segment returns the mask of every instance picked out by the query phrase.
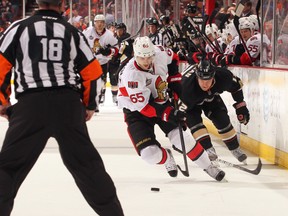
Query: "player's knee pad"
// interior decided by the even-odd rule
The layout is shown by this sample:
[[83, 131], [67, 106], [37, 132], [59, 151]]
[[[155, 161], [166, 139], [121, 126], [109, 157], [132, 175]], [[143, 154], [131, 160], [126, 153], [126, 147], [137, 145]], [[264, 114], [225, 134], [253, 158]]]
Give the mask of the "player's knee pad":
[[[171, 143], [178, 149], [182, 151], [181, 140], [179, 130], [179, 128], [177, 127], [168, 133], [168, 137]], [[189, 130], [185, 130], [187, 131], [183, 131], [183, 135], [185, 147], [186, 152], [190, 151], [195, 145], [195, 141], [192, 136]]]
[[163, 155], [162, 151], [160, 147], [156, 145], [151, 145], [145, 148], [140, 151], [141, 158], [145, 161], [150, 164], [155, 164], [159, 163], [162, 159], [162, 155]]

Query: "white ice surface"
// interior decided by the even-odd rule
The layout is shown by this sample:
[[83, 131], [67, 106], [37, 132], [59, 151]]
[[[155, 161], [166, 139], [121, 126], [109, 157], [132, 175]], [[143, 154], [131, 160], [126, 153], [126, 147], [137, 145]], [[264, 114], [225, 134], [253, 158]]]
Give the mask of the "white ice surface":
[[[111, 102], [111, 94], [108, 89], [106, 94], [106, 103], [100, 107], [100, 113], [88, 123], [89, 132], [92, 140], [102, 156], [107, 170], [113, 179], [117, 188], [118, 195], [123, 207], [126, 216], [190, 216], [194, 215], [201, 216], [257, 216], [288, 215], [288, 172], [263, 160], [263, 169], [258, 176], [249, 174], [237, 169], [221, 166], [226, 173], [227, 182], [216, 182], [189, 160], [190, 177], [185, 177], [179, 173], [178, 177], [174, 179], [168, 176], [164, 167], [148, 165], [138, 157], [129, 139], [121, 110], [117, 109]], [[71, 176], [62, 163], [55, 140], [50, 138], [46, 148], [22, 185], [16, 198], [12, 216], [89, 216], [96, 215], [82, 197]], [[236, 160], [222, 144], [218, 138], [212, 137], [216, 150], [222, 159], [238, 164]], [[0, 118], [0, 145], [1, 145], [8, 125], [7, 120]], [[158, 139], [165, 147], [169, 146], [168, 140], [157, 127], [156, 132]], [[254, 169], [258, 158], [248, 153], [248, 168]], [[184, 168], [182, 155], [173, 151], [176, 160], [180, 166]], [[151, 187], [159, 187], [161, 192], [151, 192]]]

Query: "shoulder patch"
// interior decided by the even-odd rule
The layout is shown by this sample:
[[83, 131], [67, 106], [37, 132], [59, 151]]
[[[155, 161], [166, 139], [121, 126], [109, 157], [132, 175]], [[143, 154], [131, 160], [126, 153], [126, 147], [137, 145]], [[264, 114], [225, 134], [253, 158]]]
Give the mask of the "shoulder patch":
[[134, 88], [138, 88], [138, 82], [130, 81], [128, 81], [128, 87], [134, 89]]

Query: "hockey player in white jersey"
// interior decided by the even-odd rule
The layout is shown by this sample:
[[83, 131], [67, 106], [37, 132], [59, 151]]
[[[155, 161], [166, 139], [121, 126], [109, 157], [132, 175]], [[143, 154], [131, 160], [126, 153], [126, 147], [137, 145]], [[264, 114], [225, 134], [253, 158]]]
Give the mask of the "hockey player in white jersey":
[[[212, 22], [211, 27], [208, 23], [205, 27], [205, 33], [206, 35], [216, 48], [217, 47], [222, 53], [226, 46], [225, 47], [224, 42], [220, 36], [219, 38], [218, 32], [218, 28], [216, 24]], [[206, 44], [205, 49], [206, 53], [212, 53], [216, 51], [216, 50], [213, 49], [210, 44]]]
[[[181, 75], [178, 70], [178, 55], [171, 50], [162, 46], [154, 46], [149, 37], [137, 37], [133, 45], [134, 53], [134, 58], [132, 58], [119, 74], [119, 80], [118, 105], [123, 111], [128, 128], [128, 133], [137, 152], [142, 159], [150, 164], [164, 164], [170, 176], [177, 177], [177, 166], [170, 150], [163, 148], [156, 138], [154, 131], [155, 124], [157, 124], [176, 148], [182, 150], [178, 125], [178, 123], [184, 123], [186, 114], [183, 112], [175, 109], [170, 101], [167, 92], [167, 83], [169, 88], [176, 94], [181, 95]], [[213, 178], [220, 182], [224, 178], [225, 173], [217, 167], [212, 164], [207, 153], [203, 148], [200, 143], [195, 143], [191, 133], [185, 130], [183, 134], [188, 157], [209, 174]]]
[[[260, 66], [260, 61], [261, 39], [261, 34], [254, 34], [255, 28], [254, 24], [249, 17], [241, 17], [239, 20], [239, 28], [240, 34], [244, 41], [246, 46], [249, 53], [245, 50], [244, 46], [237, 37], [238, 43], [232, 43], [236, 41], [236, 37], [231, 43], [230, 48], [231, 48], [230, 52], [225, 54], [226, 55], [219, 54], [212, 56], [212, 62], [216, 65], [228, 65], [232, 64], [237, 65], [253, 65]], [[269, 48], [270, 44], [270, 40], [264, 40], [263, 55], [263, 62], [268, 62], [268, 53], [267, 49]]]
[[[105, 28], [105, 16], [102, 14], [97, 14], [94, 19], [94, 26], [91, 26], [84, 30], [83, 33], [87, 39], [90, 46], [95, 56], [99, 62], [102, 68], [103, 72], [101, 79], [98, 79], [97, 88], [97, 92], [96, 101], [99, 110], [99, 103], [103, 103], [105, 98], [105, 93], [106, 89], [105, 86], [107, 79], [107, 71], [108, 73], [107, 64], [109, 60], [110, 60], [112, 56], [116, 56], [118, 54], [118, 50], [117, 46], [113, 47], [119, 41], [115, 38], [113, 33]], [[113, 96], [113, 91], [112, 94]]]

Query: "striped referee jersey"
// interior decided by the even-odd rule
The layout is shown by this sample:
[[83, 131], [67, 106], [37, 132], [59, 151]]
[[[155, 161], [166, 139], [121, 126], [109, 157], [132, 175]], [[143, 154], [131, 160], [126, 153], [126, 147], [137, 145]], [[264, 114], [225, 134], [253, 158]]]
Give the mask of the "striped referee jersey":
[[11, 86], [10, 82], [12, 73], [12, 68], [14, 68], [14, 76], [15, 92], [16, 98], [24, 92], [28, 90], [53, 87], [75, 87], [81, 84], [82, 98], [87, 109], [95, 110], [96, 106], [95, 95], [96, 97], [96, 80], [101, 76], [102, 72], [100, 64], [94, 57], [84, 35], [64, 19], [60, 14], [55, 11], [49, 10], [39, 10], [32, 16], [28, 18], [14, 22], [4, 33], [0, 39], [0, 105], [6, 105], [9, 101], [9, 97], [11, 93]]

